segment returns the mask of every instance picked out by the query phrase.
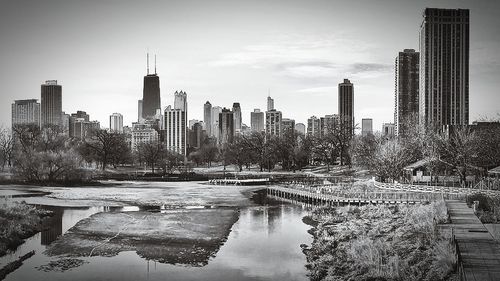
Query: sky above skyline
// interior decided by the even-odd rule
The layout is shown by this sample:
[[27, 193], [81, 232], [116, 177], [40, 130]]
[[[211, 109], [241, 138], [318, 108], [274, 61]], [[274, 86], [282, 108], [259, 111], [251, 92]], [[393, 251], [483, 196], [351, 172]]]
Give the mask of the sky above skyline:
[[374, 130], [380, 130], [383, 122], [393, 122], [394, 106], [394, 60], [398, 52], [408, 48], [419, 49], [419, 31], [424, 7], [470, 9], [470, 121], [485, 117], [497, 117], [500, 110], [500, 59], [498, 55], [500, 48], [499, 17], [500, 1], [477, 0], [421, 1], [384, 0], [346, 1], [325, 0], [235, 1], [228, 0], [138, 1], [124, 0], [106, 1], [49, 0], [45, 1], [0, 0], [0, 82], [2, 86], [0, 97], [0, 124], [10, 127], [12, 102], [17, 99], [40, 98], [40, 85], [46, 80], [56, 79], [63, 86], [63, 110], [68, 113], [84, 110], [103, 127], [109, 127], [109, 116], [116, 111], [124, 115], [124, 126], [137, 120], [137, 100], [142, 98], [143, 77], [146, 73], [146, 52], [156, 56], [163, 108], [173, 103], [175, 90], [188, 92], [188, 118], [203, 120], [203, 104], [208, 100], [214, 106], [231, 107], [234, 101], [241, 104], [244, 124], [250, 125], [250, 113], [255, 107], [265, 111], [268, 91], [274, 99], [276, 109], [283, 111], [283, 116], [305, 124], [308, 117], [338, 113], [338, 84], [346, 77], [354, 84], [355, 119], [358, 124], [362, 118], [374, 118]]

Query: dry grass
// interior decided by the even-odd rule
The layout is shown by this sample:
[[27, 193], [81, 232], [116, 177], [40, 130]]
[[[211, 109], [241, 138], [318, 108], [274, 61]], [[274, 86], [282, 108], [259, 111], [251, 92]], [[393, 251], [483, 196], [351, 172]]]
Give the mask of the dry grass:
[[306, 251], [308, 258], [308, 266], [312, 280], [450, 280], [456, 262], [454, 250], [447, 237], [443, 237], [438, 231], [436, 225], [448, 221], [448, 216], [444, 202], [438, 202], [427, 205], [407, 205], [387, 206], [383, 205], [356, 207], [343, 207], [333, 210], [317, 210], [313, 217], [320, 222], [315, 231], [315, 240], [311, 248]]
[[14, 248], [22, 243], [23, 239], [27, 238], [39, 230], [41, 221], [41, 217], [47, 215], [47, 211], [39, 210], [32, 206], [22, 203], [11, 202], [4, 200], [0, 202], [0, 255], [4, 255], [9, 248]]

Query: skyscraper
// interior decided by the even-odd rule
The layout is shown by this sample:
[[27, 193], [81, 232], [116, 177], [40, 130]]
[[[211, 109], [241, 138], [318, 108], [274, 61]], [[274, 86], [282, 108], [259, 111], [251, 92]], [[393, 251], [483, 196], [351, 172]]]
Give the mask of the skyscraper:
[[227, 145], [228, 143], [232, 143], [234, 136], [234, 115], [232, 111], [228, 109], [224, 108], [223, 108], [221, 113], [219, 115], [219, 123], [218, 121], [219, 127], [219, 144], [222, 145]]
[[354, 132], [354, 88], [352, 83], [348, 79], [344, 79], [343, 83], [339, 83], [338, 88], [338, 97], [339, 115], [340, 121], [343, 125], [343, 128], [348, 129]]
[[62, 86], [57, 84], [57, 80], [47, 80], [46, 83], [41, 85], [41, 126], [54, 125], [61, 126], [62, 108]]
[[174, 102], [174, 109], [177, 109], [188, 112], [187, 111], [187, 94], [181, 90], [182, 91], [176, 91], [174, 94], [175, 97]]
[[424, 10], [420, 33], [420, 70], [419, 119], [421, 124], [430, 124], [435, 126], [450, 125], [464, 125], [469, 123], [469, 9], [442, 9], [428, 8]]
[[110, 123], [109, 127], [111, 132], [119, 133], [123, 133], [123, 115], [119, 113], [113, 113], [110, 117]]
[[264, 123], [264, 113], [259, 110], [261, 109], [254, 109], [253, 113], [252, 111], [251, 114], [251, 130], [255, 132], [261, 132], [265, 130]]
[[147, 56], [147, 74], [144, 78], [143, 90], [142, 109], [142, 119], [150, 118], [154, 118], [156, 114], [157, 109], [161, 109], [160, 92], [160, 86], [159, 77], [156, 72], [156, 56], [155, 59], [155, 74], [149, 74], [149, 53]]
[[294, 134], [295, 130], [295, 119], [283, 118], [281, 122], [281, 127], [282, 133], [288, 132], [286, 133], [293, 132]]
[[320, 117], [319, 120], [320, 135], [323, 136], [334, 132], [338, 127], [338, 115], [334, 114], [330, 114], [332, 115], [325, 115], [324, 117]]
[[404, 132], [406, 123], [410, 122], [412, 118], [418, 117], [419, 105], [419, 53], [412, 49], [405, 49], [404, 51], [399, 53], [395, 60], [395, 109], [394, 116], [396, 135]]
[[142, 122], [143, 118], [144, 120], [142, 112], [143, 108], [143, 100], [141, 99], [142, 100], [138, 100], [138, 117], [137, 122]]
[[212, 118], [211, 116], [212, 124], [212, 131], [211, 129], [212, 134], [211, 136], [216, 138], [217, 139], [221, 138], [220, 137], [219, 130], [219, 116], [222, 111], [222, 108], [219, 106], [213, 106], [212, 109]]
[[282, 130], [282, 115], [281, 111], [278, 111], [274, 109], [271, 110], [266, 112], [266, 135], [269, 136], [281, 136]]
[[187, 155], [187, 144], [188, 140], [187, 127], [188, 122], [187, 109], [187, 94], [182, 91], [176, 91], [174, 94], [174, 105], [173, 109], [170, 105], [165, 109], [164, 116], [165, 121], [164, 123], [165, 131], [165, 135], [164, 140], [168, 149], [172, 151], [180, 154], [186, 157]]
[[207, 135], [210, 136], [212, 135], [212, 106], [210, 102], [208, 100], [204, 105], [204, 122], [205, 130]]
[[373, 120], [370, 118], [363, 118], [362, 121], [362, 136], [369, 136], [367, 135], [373, 134]]
[[181, 109], [173, 108], [169, 105], [165, 110], [164, 115], [165, 120], [164, 124], [165, 128], [165, 135], [164, 140], [168, 150], [178, 153], [186, 157], [187, 149], [187, 112]]
[[232, 107], [234, 122], [235, 130], [234, 130], [236, 134], [237, 134], [241, 133], [242, 125], [242, 119], [241, 108], [239, 103], [235, 102], [234, 104], [233, 102], [233, 109]]
[[273, 99], [269, 96], [268, 95], [267, 102], [267, 111], [270, 111], [274, 109], [274, 99]]
[[319, 120], [316, 116], [312, 116], [306, 121], [308, 121], [307, 130], [307, 134], [311, 136], [319, 136], [320, 134], [320, 118]]
[[15, 100], [12, 106], [12, 125], [23, 124], [34, 124], [40, 127], [40, 104], [37, 99], [29, 99], [27, 100]]

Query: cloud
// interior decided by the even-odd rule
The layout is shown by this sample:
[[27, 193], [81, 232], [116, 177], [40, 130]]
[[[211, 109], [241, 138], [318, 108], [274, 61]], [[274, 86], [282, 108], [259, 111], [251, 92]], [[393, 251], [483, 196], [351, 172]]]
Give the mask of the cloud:
[[278, 75], [293, 79], [314, 79], [331, 78], [337, 76], [359, 76], [364, 74], [375, 76], [379, 73], [385, 73], [392, 70], [392, 65], [382, 63], [372, 56], [378, 46], [352, 39], [347, 36], [333, 36], [320, 38], [292, 36], [284, 36], [272, 42], [246, 46], [240, 50], [222, 55], [207, 64], [212, 67], [236, 67], [241, 66], [259, 69], [267, 69]]

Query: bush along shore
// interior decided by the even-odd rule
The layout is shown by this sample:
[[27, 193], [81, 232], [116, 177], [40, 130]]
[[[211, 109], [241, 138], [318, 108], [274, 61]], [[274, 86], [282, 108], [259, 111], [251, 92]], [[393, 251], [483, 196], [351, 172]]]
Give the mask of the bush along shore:
[[23, 203], [10, 202], [5, 200], [2, 203], [0, 200], [0, 257], [6, 254], [7, 250], [15, 248], [24, 242], [24, 239], [28, 238], [40, 231], [43, 224], [41, 224], [43, 217], [50, 215], [50, 211], [42, 210]]
[[335, 208], [324, 208], [315, 210], [311, 216], [304, 218], [317, 224], [310, 230], [314, 236], [314, 240], [310, 248], [303, 246], [307, 259], [310, 280], [458, 280], [454, 273], [456, 265], [455, 251], [450, 238], [439, 232], [437, 225], [448, 222], [448, 214], [444, 202], [437, 202], [426, 205], [397, 205], [393, 206], [379, 205], [370, 205], [358, 207], [350, 206]]

